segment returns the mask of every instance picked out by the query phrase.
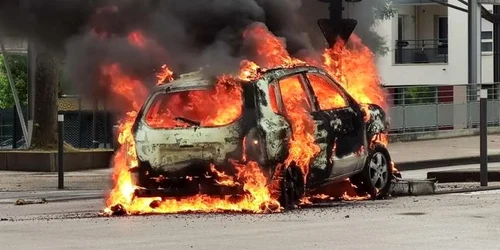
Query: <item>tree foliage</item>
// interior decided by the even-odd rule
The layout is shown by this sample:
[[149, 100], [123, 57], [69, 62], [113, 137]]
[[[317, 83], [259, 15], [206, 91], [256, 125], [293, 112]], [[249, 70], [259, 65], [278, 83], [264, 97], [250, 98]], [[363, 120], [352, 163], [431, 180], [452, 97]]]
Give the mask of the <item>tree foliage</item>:
[[[378, 21], [383, 21], [390, 20], [397, 15], [397, 9], [391, 1], [390, 2], [386, 2], [382, 4], [376, 5], [373, 9], [373, 13], [374, 25], [376, 25]], [[372, 34], [373, 35], [372, 40], [372, 48], [376, 54], [383, 56], [387, 54], [390, 49], [385, 38], [373, 31]]]
[[[8, 62], [17, 91], [18, 95], [21, 105], [27, 105], [27, 99], [28, 90], [27, 92], [28, 74], [28, 61], [26, 55], [7, 55]], [[5, 61], [4, 56], [0, 55], [0, 108], [10, 108], [14, 106], [14, 100], [6, 70], [5, 65]]]

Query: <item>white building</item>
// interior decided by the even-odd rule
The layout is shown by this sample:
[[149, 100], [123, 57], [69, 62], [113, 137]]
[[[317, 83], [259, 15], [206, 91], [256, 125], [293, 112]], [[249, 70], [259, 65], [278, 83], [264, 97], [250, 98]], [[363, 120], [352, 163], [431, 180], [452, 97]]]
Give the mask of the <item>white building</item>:
[[[398, 12], [397, 16], [388, 21], [381, 21], [375, 28], [378, 33], [384, 37], [390, 46], [390, 52], [386, 55], [379, 58], [377, 63], [385, 85], [392, 86], [434, 84], [447, 85], [468, 83], [468, 18], [467, 13], [426, 0], [393, 0]], [[493, 83], [493, 24], [483, 19], [482, 24], [482, 41], [481, 45], [482, 55], [482, 83]], [[448, 3], [467, 9], [467, 6], [457, 0], [449, 0]], [[486, 9], [492, 11], [493, 5], [483, 5]]]
[[[475, 99], [475, 95], [468, 97], [468, 13], [427, 0], [392, 0], [397, 10], [397, 15], [389, 20], [380, 21], [373, 26], [374, 30], [379, 34], [384, 37], [390, 49], [386, 55], [377, 57], [377, 64], [383, 82], [389, 94], [390, 113], [392, 121], [392, 129], [400, 131], [413, 131], [433, 129], [455, 129], [475, 127], [479, 122], [478, 116], [479, 110], [477, 102], [469, 102]], [[481, 58], [482, 70], [480, 83], [489, 84], [488, 123], [493, 124], [500, 124], [500, 107], [498, 97], [498, 84], [494, 84], [493, 69], [493, 24], [483, 19], [481, 25]], [[443, 1], [467, 10], [467, 2], [456, 0]], [[424, 98], [418, 94], [407, 94], [415, 89], [429, 91]], [[411, 85], [425, 85], [431, 87], [423, 88], [407, 88]], [[493, 5], [482, 5], [492, 13]], [[371, 0], [365, 0], [356, 4], [360, 7]]]

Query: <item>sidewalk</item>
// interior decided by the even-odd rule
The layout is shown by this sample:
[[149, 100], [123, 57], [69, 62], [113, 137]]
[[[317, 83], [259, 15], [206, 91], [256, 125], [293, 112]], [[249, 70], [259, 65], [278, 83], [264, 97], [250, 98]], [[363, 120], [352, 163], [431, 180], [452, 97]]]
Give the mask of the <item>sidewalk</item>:
[[[0, 171], [0, 192], [25, 191], [38, 191], [57, 190], [58, 181], [58, 177], [57, 173], [22, 172], [6, 171]], [[112, 187], [111, 169], [103, 169], [97, 170], [71, 172], [66, 172], [64, 176], [64, 186], [65, 190], [106, 190]]]
[[[408, 170], [437, 167], [472, 164], [479, 164], [479, 136], [466, 137], [423, 141], [404, 142], [400, 142], [389, 144], [389, 151], [396, 166], [400, 170]], [[496, 162], [500, 161], [500, 135], [488, 135], [488, 153], [490, 162]]]
[[[469, 137], [423, 141], [393, 143], [389, 145], [389, 150], [396, 165], [399, 170], [410, 170], [460, 165], [475, 164], [479, 164], [479, 136]], [[7, 191], [57, 190], [57, 173], [11, 172], [13, 171], [0, 171], [0, 192]], [[111, 169], [102, 169], [89, 171], [69, 172], [65, 173], [65, 188], [68, 190], [105, 190], [112, 187], [111, 173]], [[488, 150], [491, 162], [495, 161], [500, 162], [500, 135], [488, 135]]]

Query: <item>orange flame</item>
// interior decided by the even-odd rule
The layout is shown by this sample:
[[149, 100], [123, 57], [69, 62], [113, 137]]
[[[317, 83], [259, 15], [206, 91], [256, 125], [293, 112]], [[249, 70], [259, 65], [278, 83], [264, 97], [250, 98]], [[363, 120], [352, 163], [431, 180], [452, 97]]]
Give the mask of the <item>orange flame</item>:
[[[211, 169], [220, 185], [242, 185], [246, 193], [241, 199], [233, 200], [228, 197], [216, 198], [200, 195], [179, 199], [144, 198], [134, 197], [134, 192], [137, 188], [129, 171], [138, 165], [131, 128], [139, 110], [147, 95], [146, 91], [141, 82], [125, 75], [121, 72], [118, 63], [102, 67], [102, 75], [110, 77], [113, 93], [131, 103], [130, 112], [121, 120], [119, 142], [121, 146], [113, 158], [115, 186], [106, 202], [107, 208], [105, 212], [111, 215], [113, 207], [117, 205], [128, 214], [154, 213], [172, 213], [190, 211], [215, 212], [222, 211], [248, 211], [257, 213], [281, 210], [273, 194], [276, 190], [267, 181], [258, 164], [254, 162], [241, 163], [236, 161], [231, 161], [238, 173], [235, 178], [218, 171], [213, 165]], [[255, 45], [257, 63], [245, 60], [241, 62], [241, 70], [237, 77], [225, 76], [220, 77], [214, 93], [195, 93], [189, 96], [189, 103], [180, 102], [180, 98], [171, 97], [167, 108], [171, 113], [161, 117], [147, 116], [147, 123], [156, 126], [175, 126], [180, 124], [172, 123], [172, 112], [181, 112], [183, 117], [196, 110], [204, 114], [195, 114], [200, 122], [206, 124], [226, 124], [238, 118], [242, 111], [241, 98], [242, 92], [235, 82], [259, 79], [262, 69], [280, 67], [292, 67], [308, 63], [290, 56], [283, 41], [273, 35], [263, 25], [254, 25], [242, 34], [245, 39]], [[374, 60], [374, 56], [358, 37], [352, 36], [348, 46], [339, 42], [332, 48], [325, 50], [322, 63], [309, 61], [310, 65], [322, 67], [331, 75], [360, 103], [375, 103], [385, 108], [385, 102]], [[289, 143], [289, 153], [284, 165], [295, 164], [301, 168], [306, 180], [311, 161], [321, 151], [314, 138], [315, 125], [309, 114], [312, 105], [305, 100], [300, 78], [288, 78], [279, 83], [286, 112], [285, 116], [292, 128], [292, 137]], [[334, 108], [345, 104], [337, 94], [324, 91], [316, 91], [323, 108]], [[164, 64], [161, 72], [157, 73], [158, 84], [173, 81], [173, 72]], [[140, 32], [132, 32], [128, 38], [130, 43], [140, 48], [148, 45]], [[353, 191], [356, 187], [351, 184], [339, 197], [348, 200], [366, 199], [370, 197], [357, 197]], [[327, 195], [319, 195], [302, 199], [303, 204], [310, 202], [309, 198], [322, 199], [332, 199]], [[381, 135], [376, 142], [387, 146], [386, 135]], [[325, 89], [321, 82], [313, 79], [313, 85], [320, 90]], [[204, 108], [214, 105], [224, 108], [216, 109]], [[208, 106], [206, 100], [213, 100]]]
[[[269, 190], [266, 185], [266, 178], [261, 171], [257, 163], [251, 162], [244, 164], [233, 162], [238, 172], [238, 178], [243, 184], [243, 189], [248, 193], [238, 201], [232, 201], [229, 197], [223, 198], [215, 198], [202, 195], [198, 195], [179, 200], [175, 199], [147, 198], [134, 197], [134, 191], [138, 188], [133, 181], [130, 170], [138, 165], [134, 142], [131, 129], [137, 115], [136, 111], [127, 113], [126, 117], [122, 120], [119, 129], [119, 142], [121, 146], [113, 158], [114, 174], [113, 174], [115, 185], [107, 200], [105, 214], [113, 214], [112, 208], [118, 205], [128, 214], [157, 213], [172, 213], [192, 211], [214, 212], [227, 210], [236, 211], [247, 211], [256, 212], [279, 211], [280, 207], [276, 200], [272, 198]], [[143, 91], [135, 92], [131, 92], [129, 87], [138, 82], [126, 76], [121, 71], [118, 64], [102, 67], [102, 74], [111, 78], [112, 91], [116, 94], [129, 99], [134, 108], [140, 108], [137, 103], [144, 100]], [[216, 175], [222, 176], [221, 184], [230, 184], [231, 182], [224, 173], [216, 171]], [[225, 81], [229, 78], [222, 78], [221, 82]]]
[[162, 64], [161, 70], [160, 72], [156, 74], [156, 76], [158, 80], [157, 85], [161, 85], [167, 82], [167, 83], [170, 82], [174, 80], [173, 73], [167, 66], [165, 63], [163, 66]]
[[324, 61], [322, 67], [343, 86], [348, 93], [359, 103], [372, 103], [380, 105], [382, 108], [386, 108], [385, 95], [380, 83], [380, 78], [375, 61], [375, 56], [368, 47], [364, 45], [358, 36], [352, 34], [347, 45], [341, 41], [337, 42], [332, 48], [325, 50], [323, 57]]
[[216, 84], [214, 89], [206, 90], [198, 90], [186, 92], [180, 92], [158, 95], [151, 105], [146, 115], [146, 123], [153, 128], [167, 128], [182, 127], [184, 123], [175, 119], [175, 117], [184, 117], [190, 120], [197, 121], [203, 126], [217, 126], [226, 125], [234, 121], [241, 116], [243, 103], [242, 100], [242, 91], [241, 86], [237, 84], [234, 78], [226, 76], [222, 76]]

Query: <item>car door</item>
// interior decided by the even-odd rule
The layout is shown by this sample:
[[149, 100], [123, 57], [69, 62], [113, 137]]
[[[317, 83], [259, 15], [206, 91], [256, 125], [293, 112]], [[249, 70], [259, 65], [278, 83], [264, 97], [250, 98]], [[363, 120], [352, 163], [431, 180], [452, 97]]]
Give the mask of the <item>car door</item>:
[[328, 177], [327, 166], [327, 158], [325, 154], [327, 146], [327, 126], [328, 122], [327, 118], [323, 113], [318, 111], [310, 90], [305, 79], [305, 74], [297, 74], [286, 76], [278, 80], [279, 92], [279, 105], [282, 113], [291, 124], [293, 137], [289, 150], [293, 158], [300, 161], [300, 165], [309, 164], [301, 167], [309, 167], [309, 179], [317, 179], [323, 177], [323, 180]]
[[340, 178], [356, 171], [363, 158], [364, 134], [364, 122], [362, 113], [335, 82], [327, 76], [317, 73], [307, 73], [307, 80], [317, 104], [317, 108], [322, 115], [326, 117], [327, 123], [327, 139], [328, 147], [327, 152], [329, 172], [330, 179]]

